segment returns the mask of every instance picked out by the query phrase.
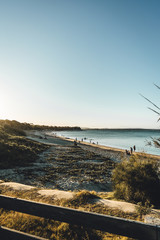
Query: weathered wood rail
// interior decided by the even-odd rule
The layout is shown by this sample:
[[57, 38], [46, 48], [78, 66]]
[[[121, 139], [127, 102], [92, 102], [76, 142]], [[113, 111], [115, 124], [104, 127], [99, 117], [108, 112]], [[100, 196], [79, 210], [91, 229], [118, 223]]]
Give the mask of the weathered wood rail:
[[14, 230], [4, 227], [0, 227], [0, 239], [3, 240], [47, 240], [47, 239], [39, 237], [24, 233]]
[[[160, 226], [145, 224], [141, 222], [123, 219], [124, 218], [113, 217], [106, 215], [98, 214], [89, 212], [81, 211], [69, 208], [61, 207], [48, 204], [39, 203], [32, 201], [10, 197], [5, 196], [0, 194], [0, 207], [8, 210], [12, 210], [40, 217], [51, 219], [76, 225], [80, 225], [86, 227], [98, 230], [104, 231], [115, 234], [130, 237], [135, 239], [144, 240], [160, 240]], [[2, 235], [4, 237], [1, 239], [9, 239], [11, 238], [4, 238], [7, 233], [12, 235], [11, 239], [43, 239], [45, 238], [40, 238], [36, 237], [26, 234], [22, 234], [20, 238], [18, 236], [19, 232], [9, 230], [1, 226], [0, 231], [0, 240]], [[14, 234], [18, 235], [17, 237], [13, 238]], [[30, 238], [27, 236], [31, 236]]]

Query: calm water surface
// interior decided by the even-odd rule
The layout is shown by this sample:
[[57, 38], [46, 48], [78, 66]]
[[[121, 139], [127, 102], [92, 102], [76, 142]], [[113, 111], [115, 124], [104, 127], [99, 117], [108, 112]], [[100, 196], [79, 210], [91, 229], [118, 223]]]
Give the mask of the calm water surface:
[[156, 130], [128, 129], [97, 129], [88, 129], [90, 130], [76, 131], [63, 131], [53, 132], [53, 134], [57, 133], [57, 136], [63, 136], [69, 138], [80, 140], [87, 138], [83, 141], [88, 142], [97, 143], [101, 145], [119, 148], [124, 149], [129, 149], [134, 145], [136, 145], [136, 149], [140, 152], [144, 152], [153, 154], [160, 155], [160, 148], [155, 148], [154, 146], [150, 146], [146, 143], [151, 142], [152, 138], [160, 138], [160, 130]]

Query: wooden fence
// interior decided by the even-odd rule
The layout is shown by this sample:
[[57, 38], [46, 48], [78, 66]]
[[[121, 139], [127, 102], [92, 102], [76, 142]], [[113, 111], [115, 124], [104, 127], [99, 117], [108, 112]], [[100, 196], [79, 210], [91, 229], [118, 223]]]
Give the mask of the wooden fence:
[[[68, 223], [75, 225], [79, 225], [90, 228], [107, 232], [119, 235], [130, 237], [135, 239], [144, 240], [160, 240], [160, 226], [145, 224], [141, 222], [123, 219], [124, 218], [113, 217], [106, 215], [98, 214], [89, 212], [81, 211], [69, 208], [61, 207], [48, 204], [39, 203], [32, 201], [10, 197], [5, 196], [0, 194], [0, 208], [2, 208], [32, 215], [45, 218]], [[21, 239], [43, 239], [45, 238], [40, 238], [2, 227], [0, 229], [0, 239], [9, 239], [16, 240]], [[9, 238], [7, 236], [12, 236]]]

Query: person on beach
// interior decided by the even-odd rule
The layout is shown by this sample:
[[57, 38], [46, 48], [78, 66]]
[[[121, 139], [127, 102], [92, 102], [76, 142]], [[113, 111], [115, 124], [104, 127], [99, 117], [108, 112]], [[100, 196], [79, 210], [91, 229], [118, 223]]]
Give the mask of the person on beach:
[[130, 149], [131, 155], [133, 151], [133, 148], [131, 146]]
[[130, 153], [127, 149], [126, 151], [126, 155], [130, 155]]
[[134, 153], [136, 149], [136, 148], [135, 144], [133, 147]]

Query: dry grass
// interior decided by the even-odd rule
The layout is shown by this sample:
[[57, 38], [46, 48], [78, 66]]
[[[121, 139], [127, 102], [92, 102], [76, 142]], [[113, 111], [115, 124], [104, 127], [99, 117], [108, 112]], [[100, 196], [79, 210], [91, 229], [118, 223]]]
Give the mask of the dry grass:
[[9, 175], [7, 171], [3, 171], [3, 180], [8, 181], [12, 181], [30, 185], [39, 186], [50, 188], [58, 189], [67, 191], [70, 190], [75, 191], [73, 190], [85, 189], [90, 191], [94, 190], [98, 192], [111, 190], [111, 173], [115, 165], [113, 161], [100, 155], [84, 150], [78, 147], [70, 146], [62, 146], [58, 147], [52, 146], [48, 150], [44, 152], [40, 155], [39, 160], [35, 161], [30, 167], [26, 167], [11, 169], [12, 171]]
[[[8, 211], [1, 209], [0, 212], [1, 217], [0, 218], [0, 225], [1, 225], [18, 230], [53, 240], [57, 239], [58, 240], [62, 239], [65, 240], [92, 240], [121, 239], [130, 239], [127, 238], [111, 234], [84, 228], [85, 227], [75, 226], [68, 224], [42, 218], [32, 216], [25, 214], [19, 213], [12, 211]], [[0, 189], [1, 194], [2, 194], [14, 197], [22, 198], [30, 200], [57, 205], [74, 208], [82, 210], [94, 212], [108, 215], [121, 217], [130, 219], [137, 220], [138, 216], [137, 214], [125, 213], [119, 210], [114, 209], [110, 209], [107, 207], [102, 205], [98, 205], [92, 202], [93, 198], [98, 197], [95, 192], [81, 191], [76, 193], [75, 197], [71, 200], [55, 200], [52, 196], [48, 197], [43, 197], [37, 193], [38, 189], [35, 189], [27, 191], [14, 191], [6, 187], [1, 186]]]
[[108, 184], [111, 180], [111, 173], [115, 165], [113, 161], [109, 159], [82, 149], [78, 147], [74, 147], [70, 146], [71, 147], [56, 148], [48, 154], [45, 160], [47, 162], [51, 165], [44, 169], [44, 174], [38, 177], [37, 177], [36, 181], [40, 183], [40, 184], [44, 186], [57, 188], [59, 189], [68, 191], [69, 190], [83, 189], [92, 190], [96, 189], [98, 191], [104, 191], [108, 190]]

